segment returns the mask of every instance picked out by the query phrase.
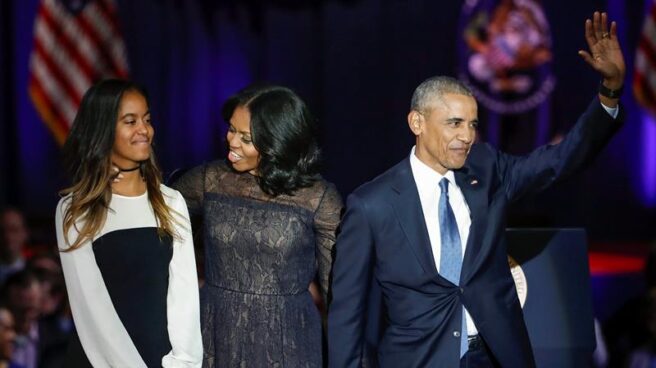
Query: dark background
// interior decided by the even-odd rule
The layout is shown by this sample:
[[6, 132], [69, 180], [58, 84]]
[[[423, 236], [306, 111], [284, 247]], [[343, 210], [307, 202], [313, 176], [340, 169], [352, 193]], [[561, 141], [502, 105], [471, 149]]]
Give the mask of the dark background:
[[[267, 81], [292, 87], [306, 100], [321, 123], [325, 178], [335, 183], [344, 196], [408, 155], [414, 141], [405, 122], [412, 91], [423, 79], [436, 74], [457, 74], [458, 21], [464, 1], [412, 0], [204, 1], [160, 0], [117, 0], [121, 27], [126, 42], [132, 78], [146, 87], [150, 94], [156, 132], [156, 151], [165, 172], [189, 167], [223, 156], [225, 125], [220, 118], [220, 108], [225, 98], [252, 81]], [[584, 20], [595, 10], [606, 10], [619, 24], [620, 38], [629, 69], [626, 88], [622, 101], [627, 111], [627, 124], [588, 171], [549, 190], [539, 197], [527, 198], [513, 206], [508, 220], [511, 226], [585, 226], [593, 244], [610, 244], [617, 250], [634, 243], [645, 244], [656, 238], [656, 126], [635, 103], [630, 87], [633, 61], [647, 2], [642, 0], [576, 1], [554, 0], [542, 2], [552, 33], [556, 88], [542, 108], [516, 117], [502, 117], [498, 125], [485, 124], [494, 117], [480, 105], [481, 138], [511, 153], [522, 154], [536, 146], [535, 122], [547, 115], [548, 138], [567, 131], [595, 95], [599, 77], [577, 56], [577, 50], [586, 47], [583, 35]], [[0, 205], [12, 204], [24, 209], [33, 221], [48, 228], [58, 197], [57, 192], [67, 184], [60, 163], [60, 149], [36, 113], [27, 94], [28, 64], [37, 0], [1, 0], [0, 5]]]

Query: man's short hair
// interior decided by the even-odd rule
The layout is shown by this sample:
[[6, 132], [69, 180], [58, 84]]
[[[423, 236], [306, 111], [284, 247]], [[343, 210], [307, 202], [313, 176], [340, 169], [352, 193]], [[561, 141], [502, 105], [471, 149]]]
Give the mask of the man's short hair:
[[411, 102], [411, 110], [422, 112], [429, 111], [432, 105], [431, 104], [434, 100], [439, 98], [448, 93], [464, 95], [473, 97], [472, 91], [462, 82], [454, 78], [447, 76], [434, 76], [423, 81], [414, 91]]

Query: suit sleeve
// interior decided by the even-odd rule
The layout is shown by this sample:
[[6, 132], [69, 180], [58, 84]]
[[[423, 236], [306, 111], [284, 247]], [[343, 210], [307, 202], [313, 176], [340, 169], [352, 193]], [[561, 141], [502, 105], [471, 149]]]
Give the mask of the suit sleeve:
[[360, 367], [363, 356], [365, 341], [365, 331], [367, 307], [367, 297], [372, 280], [374, 264], [374, 239], [366, 216], [364, 203], [354, 194], [348, 196], [346, 212], [342, 221], [340, 233], [337, 238], [332, 280], [332, 301], [329, 307], [328, 326], [329, 366], [335, 368]]
[[179, 223], [176, 227], [177, 237], [173, 243], [173, 254], [169, 267], [169, 284], [167, 298], [167, 309], [168, 331], [172, 349], [162, 360], [162, 368], [201, 368], [203, 352], [200, 323], [199, 291], [193, 242], [188, 212], [185, 201], [180, 193], [174, 192], [177, 196], [173, 201], [173, 209], [177, 212], [176, 219]]
[[[122, 367], [146, 367], [146, 366], [116, 312], [95, 259], [91, 241], [86, 241], [80, 248], [67, 252], [60, 252], [61, 262], [72, 313], [78, 335], [84, 351], [90, 363], [97, 368]], [[68, 204], [67, 197], [61, 200], [58, 204], [55, 217], [57, 240], [60, 251], [68, 248], [69, 244], [64, 237], [63, 228], [63, 221], [65, 210]], [[72, 244], [79, 234], [72, 227], [68, 233], [68, 239]]]
[[581, 170], [590, 164], [611, 138], [622, 125], [624, 114], [621, 108], [618, 117], [614, 118], [605, 110], [596, 97], [571, 130], [559, 144], [553, 145], [546, 145], [538, 148], [528, 155], [520, 157], [497, 152], [497, 166], [507, 197], [511, 200], [515, 200], [526, 194], [542, 191], [555, 182]]

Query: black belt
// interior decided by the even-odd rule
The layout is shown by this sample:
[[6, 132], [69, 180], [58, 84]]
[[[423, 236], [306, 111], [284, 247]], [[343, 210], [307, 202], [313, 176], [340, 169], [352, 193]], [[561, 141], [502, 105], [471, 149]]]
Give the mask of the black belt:
[[468, 349], [471, 350], [478, 349], [482, 347], [483, 346], [483, 342], [482, 337], [481, 339], [479, 335], [471, 335], [473, 336], [468, 336], [467, 340], [468, 342]]

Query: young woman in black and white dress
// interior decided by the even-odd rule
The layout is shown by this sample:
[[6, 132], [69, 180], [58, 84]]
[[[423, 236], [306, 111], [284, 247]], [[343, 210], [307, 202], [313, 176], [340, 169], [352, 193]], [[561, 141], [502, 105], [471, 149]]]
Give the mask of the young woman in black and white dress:
[[[161, 176], [152, 151], [153, 129], [145, 93], [133, 83], [120, 80], [105, 80], [95, 85], [85, 94], [64, 148], [64, 156], [72, 177], [72, 186], [64, 190], [56, 212], [56, 229], [67, 289], [78, 337], [69, 348], [66, 366], [121, 367], [200, 367], [203, 354], [199, 318], [198, 287], [190, 225], [186, 204], [180, 193], [161, 184]], [[119, 168], [122, 179], [117, 182], [113, 180], [117, 173], [113, 167]]]

